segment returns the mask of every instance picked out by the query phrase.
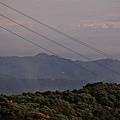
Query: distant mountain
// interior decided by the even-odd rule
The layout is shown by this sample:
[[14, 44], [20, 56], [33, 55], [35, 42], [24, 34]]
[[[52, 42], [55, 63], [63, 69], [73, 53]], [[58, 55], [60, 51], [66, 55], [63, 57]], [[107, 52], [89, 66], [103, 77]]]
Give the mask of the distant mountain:
[[[103, 81], [104, 82], [109, 82], [120, 83], [120, 75], [115, 73], [100, 66], [95, 64], [94, 62], [97, 62], [99, 64], [101, 64], [119, 72], [120, 70], [120, 62], [115, 60], [107, 59], [95, 60], [97, 61], [91, 62], [93, 61], [86, 62], [77, 60], [73, 61], [69, 59], [65, 59], [57, 57], [53, 55], [48, 55], [43, 53], [37, 54], [39, 55], [28, 57], [14, 57], [16, 56], [10, 57], [0, 57], [0, 94], [2, 93], [9, 94], [13, 94], [25, 92], [45, 91], [50, 90], [61, 90], [59, 91], [68, 90], [78, 89], [80, 88], [84, 85], [88, 83], [99, 82]], [[87, 69], [107, 78], [108, 79], [102, 79], [102, 78], [91, 73], [81, 68], [80, 66], [81, 66]]]
[[54, 80], [48, 79], [19, 79], [8, 75], [4, 75], [0, 74], [0, 94], [19, 94], [25, 92], [29, 92], [44, 91], [53, 90], [51, 91], [57, 90], [64, 91], [62, 90], [66, 90], [70, 89], [68, 90], [78, 89], [80, 88], [88, 82], [86, 81], [74, 80], [58, 79]]
[[[108, 80], [119, 80], [120, 76], [120, 74], [117, 74], [96, 64], [94, 62], [101, 64], [110, 68], [120, 73], [120, 62], [116, 60], [108, 59], [104, 59], [93, 61], [95, 62], [90, 61], [86, 62], [77, 60], [75, 61], [69, 60], [71, 59], [66, 59], [60, 58], [56, 56], [52, 55], [48, 55], [44, 53], [41, 53], [35, 56], [25, 57], [15, 57], [17, 56], [9, 57], [0, 57], [0, 74], [5, 74], [19, 78], [23, 79], [27, 78], [34, 79], [48, 78], [53, 79], [57, 79], [59, 78], [73, 80], [88, 80], [93, 82], [100, 81], [104, 81], [101, 77], [97, 76], [96, 75], [85, 70], [80, 67], [81, 66], [100, 75], [101, 76], [105, 77]], [[77, 63], [80, 66], [76, 66]]]

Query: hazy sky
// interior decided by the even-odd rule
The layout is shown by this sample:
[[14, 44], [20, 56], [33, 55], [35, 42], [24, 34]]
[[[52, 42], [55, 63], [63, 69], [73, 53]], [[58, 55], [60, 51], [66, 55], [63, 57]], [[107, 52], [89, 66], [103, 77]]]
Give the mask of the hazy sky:
[[[26, 14], [35, 18], [36, 19], [70, 35], [96, 48], [114, 56], [120, 59], [120, 0], [0, 0], [2, 2]], [[93, 59], [105, 58], [105, 56], [99, 54], [62, 36], [42, 26], [6, 7], [0, 4], [0, 14], [4, 15], [18, 22], [23, 25], [28, 27], [42, 34], [51, 39], [60, 43], [61, 44], [90, 58]], [[42, 52], [47, 52], [27, 42], [8, 32], [0, 28], [0, 56], [16, 56], [35, 55]], [[78, 59], [84, 60], [82, 58], [50, 42], [19, 26], [0, 16], [0, 25], [38, 44], [44, 47], [49, 50], [65, 57], [65, 58]]]

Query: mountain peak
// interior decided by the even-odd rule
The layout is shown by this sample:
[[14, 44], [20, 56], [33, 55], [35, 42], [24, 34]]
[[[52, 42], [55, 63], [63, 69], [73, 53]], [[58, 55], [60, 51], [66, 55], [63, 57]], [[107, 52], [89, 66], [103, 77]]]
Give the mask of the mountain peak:
[[44, 53], [37, 53], [39, 54], [35, 55], [35, 57], [46, 56], [50, 56], [48, 54]]
[[[93, 74], [89, 72], [89, 71], [90, 70], [100, 74], [101, 76], [104, 75], [110, 79], [114, 78], [115, 79], [119, 79], [120, 75], [113, 72], [108, 69], [106, 69], [99, 65], [100, 64], [108, 67], [114, 70], [120, 71], [120, 62], [117, 62], [111, 59], [104, 59], [98, 60], [94, 62], [90, 61], [85, 62], [79, 60], [73, 61], [69, 59], [63, 58], [58, 57], [60, 56], [51, 55], [44, 53], [40, 53], [34, 56], [19, 57], [15, 58], [11, 57], [9, 58], [5, 58], [1, 57], [0, 60], [0, 73], [2, 74], [6, 74], [17, 77], [18, 78], [31, 78], [35, 79], [44, 78], [48, 78], [55, 79], [60, 78], [75, 79], [84, 80], [86, 79], [93, 80], [93, 79], [97, 81], [97, 80], [101, 79], [100, 77]], [[97, 62], [98, 64], [96, 65], [95, 63]], [[88, 68], [88, 72], [87, 70], [84, 70]], [[82, 67], [86, 68], [84, 69], [82, 68]], [[64, 70], [64, 74], [63, 72]]]

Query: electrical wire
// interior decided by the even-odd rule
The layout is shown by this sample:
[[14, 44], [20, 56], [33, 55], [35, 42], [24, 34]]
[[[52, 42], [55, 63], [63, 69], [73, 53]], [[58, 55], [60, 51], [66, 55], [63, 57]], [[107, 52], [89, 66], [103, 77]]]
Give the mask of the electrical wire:
[[97, 62], [92, 60], [92, 59], [85, 56], [67, 47], [57, 42], [56, 42], [49, 38], [31, 29], [13, 20], [1, 14], [0, 15], [1, 16], [7, 19], [20, 26], [30, 31], [35, 34], [36, 34], [41, 37], [42, 37], [47, 40], [65, 49], [81, 57], [91, 61], [96, 64], [110, 71], [119, 75], [120, 75], [120, 73], [119, 72], [112, 69], [108, 67]]
[[94, 47], [90, 45], [75, 38], [59, 30], [55, 29], [55, 28], [48, 25], [30, 16], [22, 12], [21, 12], [18, 10], [2, 2], [0, 2], [0, 4], [4, 5], [5, 6], [10, 9], [11, 9], [16, 12], [34, 21], [35, 22], [36, 22], [41, 25], [59, 34], [73, 41], [86, 47], [96, 52], [109, 58], [111, 58], [117, 60], [119, 59], [114, 56], [109, 54]]
[[20, 36], [22, 35], [19, 35], [16, 33], [2, 26], [0, 26], [0, 28], [1, 28], [7, 31], [20, 38], [34, 45], [47, 51], [48, 52], [49, 52], [60, 58], [61, 58], [67, 61], [72, 64], [76, 65], [76, 66], [85, 70], [99, 77], [100, 78], [104, 79], [105, 80], [110, 80], [104, 76], [103, 76], [99, 74], [84, 67], [80, 65], [75, 63], [72, 61], [68, 59], [66, 59], [63, 57], [45, 48], [39, 45], [34, 42], [30, 41], [32, 40], [26, 39], [27, 38]]
[[[43, 8], [47, 9], [55, 14], [53, 15], [58, 17], [56, 18], [60, 17], [58, 18], [63, 18], [65, 22], [67, 22], [68, 24], [68, 22], [72, 24], [77, 22], [78, 24], [80, 21], [74, 19], [73, 21], [71, 18], [71, 17], [65, 15], [60, 12], [57, 11], [50, 7], [46, 6], [42, 4], [39, 4], [40, 7], [37, 6], [33, 4], [29, 4], [31, 3], [27, 1], [23, 1], [28, 5], [39, 9], [40, 8], [42, 7]], [[98, 20], [95, 22], [102, 22], [102, 20]], [[84, 23], [86, 22], [82, 22], [80, 23]], [[90, 23], [92, 23], [91, 21]], [[52, 15], [52, 14], [51, 13], [51, 15]]]

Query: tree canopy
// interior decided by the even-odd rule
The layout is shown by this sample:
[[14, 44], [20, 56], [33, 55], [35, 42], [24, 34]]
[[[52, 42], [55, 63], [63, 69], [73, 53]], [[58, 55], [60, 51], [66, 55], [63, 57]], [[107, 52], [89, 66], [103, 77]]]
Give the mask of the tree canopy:
[[54, 120], [119, 120], [120, 116], [120, 84], [110, 83], [101, 83], [103, 82], [99, 83], [88, 84], [81, 89], [77, 90], [76, 89], [71, 91], [67, 90], [62, 92], [58, 91], [53, 91], [39, 92], [31, 93], [31, 92], [19, 94], [20, 95], [10, 95], [10, 96], [2, 94], [0, 96], [0, 120], [47, 120], [45, 119]]

